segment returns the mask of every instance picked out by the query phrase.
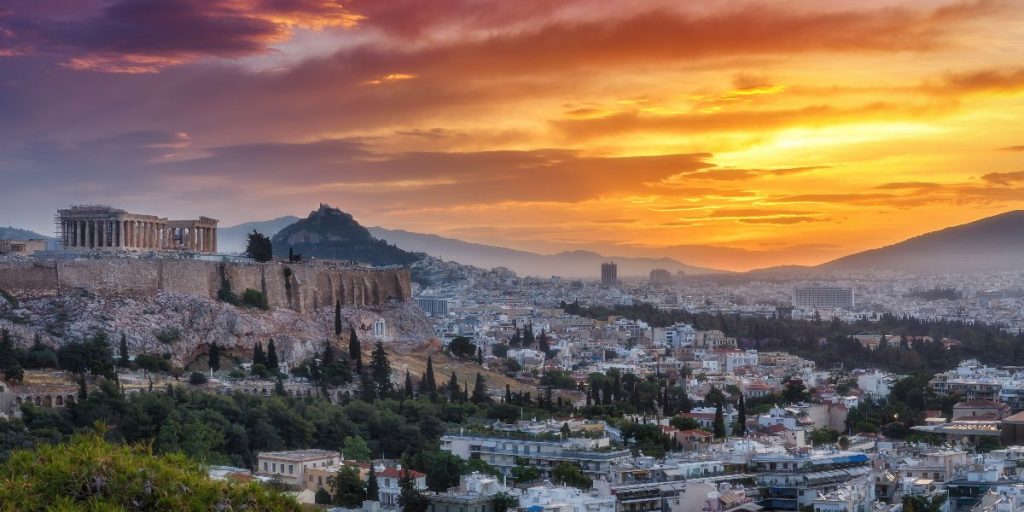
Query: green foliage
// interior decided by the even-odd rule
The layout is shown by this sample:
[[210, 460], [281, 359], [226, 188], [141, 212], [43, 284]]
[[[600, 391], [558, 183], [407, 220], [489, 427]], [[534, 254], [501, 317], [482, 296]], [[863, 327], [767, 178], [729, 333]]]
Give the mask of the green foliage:
[[400, 487], [399, 504], [404, 512], [426, 512], [430, 505], [429, 499], [415, 488], [415, 483], [411, 475], [408, 471], [403, 471], [400, 481]]
[[376, 385], [378, 394], [382, 399], [394, 390], [391, 380], [391, 367], [383, 343], [377, 342], [371, 356], [370, 367], [370, 371], [373, 383]]
[[473, 358], [476, 353], [477, 349], [476, 345], [468, 338], [463, 336], [458, 336], [450, 341], [447, 348], [453, 356], [467, 360]]
[[347, 460], [353, 460], [363, 462], [369, 462], [371, 459], [371, 451], [364, 439], [357, 435], [345, 438], [341, 451]]
[[474, 404], [479, 404], [490, 403], [491, 399], [488, 394], [484, 380], [481, 374], [477, 372], [476, 377], [475, 384], [472, 395], [470, 399]]
[[245, 253], [246, 256], [258, 262], [267, 262], [271, 260], [273, 256], [271, 239], [255, 230], [248, 234], [247, 245]]
[[540, 386], [551, 387], [558, 389], [569, 390], [576, 390], [577, 386], [576, 381], [566, 372], [556, 370], [546, 371], [542, 376], [540, 380]]
[[150, 372], [163, 372], [167, 373], [171, 371], [171, 365], [170, 361], [160, 356], [151, 354], [138, 354], [135, 359], [135, 365], [140, 369]]
[[198, 372], [192, 372], [189, 378], [189, 383], [193, 385], [202, 385], [207, 383], [208, 379], [206, 375], [202, 373]]
[[520, 483], [528, 482], [536, 480], [540, 478], [540, 473], [537, 467], [533, 466], [526, 459], [517, 459], [516, 464], [511, 471], [511, 475], [515, 482]]
[[593, 483], [592, 479], [584, 474], [578, 466], [568, 462], [559, 462], [552, 471], [553, 481], [557, 484], [563, 484], [583, 489], [588, 489], [592, 487]]
[[700, 424], [696, 420], [692, 418], [679, 416], [676, 416], [670, 419], [670, 425], [680, 430], [689, 430], [700, 429]]
[[241, 485], [210, 480], [196, 463], [181, 455], [154, 456], [144, 445], [114, 445], [107, 442], [99, 435], [80, 435], [72, 438], [67, 444], [41, 447], [31, 451], [16, 451], [5, 464], [0, 465], [0, 510], [29, 512], [49, 510], [69, 511], [130, 510], [214, 510], [225, 507], [258, 511], [299, 511], [301, 507], [291, 498], [277, 493], [258, 484]]
[[181, 330], [175, 326], [168, 326], [154, 332], [155, 338], [162, 343], [167, 344], [171, 344], [181, 338]]
[[269, 309], [267, 299], [263, 293], [257, 290], [248, 287], [242, 294], [240, 298], [240, 303], [246, 306], [265, 310]]
[[88, 372], [93, 375], [114, 378], [117, 374], [113, 363], [111, 349], [106, 332], [100, 330], [81, 343], [74, 342], [66, 343], [56, 352], [61, 368], [72, 373], [81, 374]]
[[344, 507], [352, 508], [360, 506], [366, 497], [365, 490], [358, 471], [354, 467], [348, 466], [343, 466], [334, 477], [329, 478], [329, 482], [334, 491], [333, 504]]
[[819, 428], [811, 431], [810, 440], [814, 446], [819, 446], [837, 443], [840, 437], [840, 432], [827, 428]]
[[496, 494], [493, 502], [494, 512], [507, 512], [508, 510], [517, 508], [519, 504], [518, 498], [505, 492], [501, 492]]

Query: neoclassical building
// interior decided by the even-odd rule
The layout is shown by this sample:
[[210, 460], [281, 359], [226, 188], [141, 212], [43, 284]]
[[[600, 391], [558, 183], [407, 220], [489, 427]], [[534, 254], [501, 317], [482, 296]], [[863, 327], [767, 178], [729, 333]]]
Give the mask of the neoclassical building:
[[153, 215], [130, 213], [124, 210], [102, 205], [77, 205], [58, 211], [57, 220], [61, 245], [65, 250], [182, 250], [204, 253], [217, 253], [217, 220], [205, 216], [194, 220], [170, 220]]

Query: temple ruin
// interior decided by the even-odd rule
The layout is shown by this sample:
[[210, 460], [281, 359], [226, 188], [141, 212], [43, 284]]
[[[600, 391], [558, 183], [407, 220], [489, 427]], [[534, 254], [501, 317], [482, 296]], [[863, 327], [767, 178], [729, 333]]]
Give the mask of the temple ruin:
[[146, 251], [179, 250], [203, 253], [217, 253], [217, 220], [205, 216], [194, 220], [170, 220], [153, 215], [130, 213], [124, 210], [102, 205], [76, 205], [58, 211], [56, 220], [61, 248], [68, 250], [137, 250]]

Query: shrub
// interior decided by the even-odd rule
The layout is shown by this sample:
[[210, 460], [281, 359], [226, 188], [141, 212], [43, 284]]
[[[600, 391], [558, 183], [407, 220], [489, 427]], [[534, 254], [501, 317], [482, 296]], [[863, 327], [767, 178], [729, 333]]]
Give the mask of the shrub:
[[263, 293], [248, 287], [243, 293], [241, 297], [241, 304], [248, 306], [266, 310], [269, 307], [266, 298]]
[[169, 361], [163, 357], [151, 354], [138, 354], [134, 361], [136, 366], [141, 369], [151, 372], [160, 372], [169, 373], [171, 370], [171, 365]]
[[180, 329], [175, 326], [168, 326], [153, 333], [157, 340], [165, 344], [170, 344], [180, 339], [181, 335]]
[[198, 372], [192, 372], [189, 378], [189, 383], [193, 385], [202, 385], [208, 382], [208, 378], [205, 374]]

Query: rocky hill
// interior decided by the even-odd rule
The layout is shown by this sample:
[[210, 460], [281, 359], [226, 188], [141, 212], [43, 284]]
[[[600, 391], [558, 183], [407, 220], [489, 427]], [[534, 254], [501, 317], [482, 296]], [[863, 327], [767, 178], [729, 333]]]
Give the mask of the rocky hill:
[[1024, 269], [1024, 211], [1012, 211], [969, 223], [921, 235], [896, 244], [847, 256], [817, 267], [822, 270], [839, 271], [864, 270], [887, 270], [939, 274], [994, 271], [1019, 271]]
[[375, 238], [349, 214], [325, 204], [321, 204], [318, 210], [311, 212], [309, 216], [278, 231], [272, 238], [274, 255], [278, 257], [286, 257], [290, 249], [306, 258], [348, 260], [377, 266], [398, 265], [408, 265], [420, 259], [422, 255], [405, 251], [384, 241]]

